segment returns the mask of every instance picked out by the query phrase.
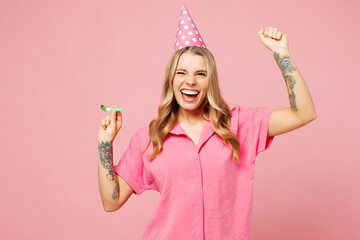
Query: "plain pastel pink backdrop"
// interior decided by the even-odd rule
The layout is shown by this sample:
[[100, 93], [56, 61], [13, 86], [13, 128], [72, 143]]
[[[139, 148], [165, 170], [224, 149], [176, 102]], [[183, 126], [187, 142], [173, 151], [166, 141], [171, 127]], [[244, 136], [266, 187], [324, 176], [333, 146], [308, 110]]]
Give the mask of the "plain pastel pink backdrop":
[[[37, 0], [29, 1], [1, 0], [0, 5], [0, 95], [2, 107], [1, 120], [1, 176], [0, 239], [140, 239], [159, 199], [159, 193], [148, 191], [139, 196], [132, 195], [126, 204], [116, 212], [108, 213], [103, 210], [97, 182], [98, 159], [97, 134], [101, 119], [108, 114], [100, 110], [100, 104], [123, 107], [123, 126], [114, 143], [114, 163], [118, 162], [135, 131], [156, 117], [166, 65], [172, 53], [182, 1], [159, 0], [155, 1], [103, 1], [85, 0], [57, 1]], [[360, 31], [358, 26], [360, 5], [358, 0], [336, 1], [292, 0], [224, 1], [187, 1], [186, 5], [207, 46], [215, 56], [222, 93], [229, 105], [266, 106], [275, 109], [290, 106], [284, 79], [270, 51], [260, 43], [257, 33], [261, 26], [273, 26], [287, 33], [291, 55], [307, 84], [317, 111], [317, 119], [309, 124], [292, 132], [276, 136], [270, 149], [260, 154], [256, 160], [253, 209], [253, 240], [327, 240], [360, 239], [360, 202], [359, 79], [358, 75]]]

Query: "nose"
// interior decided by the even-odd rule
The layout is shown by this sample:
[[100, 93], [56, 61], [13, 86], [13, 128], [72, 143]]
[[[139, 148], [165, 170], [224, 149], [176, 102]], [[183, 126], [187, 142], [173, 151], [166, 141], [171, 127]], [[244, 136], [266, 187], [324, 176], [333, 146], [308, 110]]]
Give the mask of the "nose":
[[195, 77], [189, 74], [186, 79], [186, 83], [189, 85], [193, 85], [196, 84], [196, 80]]

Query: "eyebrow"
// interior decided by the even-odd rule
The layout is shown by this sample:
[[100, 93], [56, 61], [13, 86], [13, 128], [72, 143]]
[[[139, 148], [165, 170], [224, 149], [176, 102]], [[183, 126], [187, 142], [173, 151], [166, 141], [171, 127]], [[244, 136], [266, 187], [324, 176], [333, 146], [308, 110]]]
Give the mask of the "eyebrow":
[[[204, 70], [199, 70], [195, 72], [205, 72], [206, 73], [208, 71]], [[184, 69], [176, 69], [176, 71], [181, 70], [186, 72], [186, 70]]]

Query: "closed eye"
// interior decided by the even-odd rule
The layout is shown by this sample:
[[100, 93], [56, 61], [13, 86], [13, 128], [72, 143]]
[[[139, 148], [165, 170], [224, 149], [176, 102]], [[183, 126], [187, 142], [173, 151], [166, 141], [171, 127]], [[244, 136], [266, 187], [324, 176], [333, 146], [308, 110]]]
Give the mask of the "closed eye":
[[[205, 76], [207, 75], [204, 73], [199, 73], [200, 75]], [[177, 72], [177, 74], [184, 74], [184, 72]]]

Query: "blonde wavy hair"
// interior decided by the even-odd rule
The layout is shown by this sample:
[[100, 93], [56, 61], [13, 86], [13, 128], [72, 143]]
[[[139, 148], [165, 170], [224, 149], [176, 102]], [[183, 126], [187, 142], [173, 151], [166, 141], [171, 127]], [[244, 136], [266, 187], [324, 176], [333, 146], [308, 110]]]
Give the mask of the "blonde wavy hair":
[[236, 136], [229, 130], [231, 115], [231, 111], [224, 99], [222, 98], [218, 82], [218, 77], [214, 58], [211, 52], [205, 48], [194, 46], [188, 46], [173, 53], [173, 54], [166, 68], [165, 79], [162, 92], [162, 101], [158, 108], [158, 117], [152, 120], [149, 126], [149, 142], [147, 146], [152, 142], [154, 147], [152, 153], [148, 157], [152, 160], [162, 152], [163, 147], [163, 143], [171, 129], [175, 126], [179, 107], [173, 92], [173, 81], [180, 56], [184, 53], [190, 53], [202, 56], [204, 57], [206, 63], [208, 79], [208, 84], [207, 95], [200, 107], [203, 109], [202, 114], [205, 119], [209, 120], [209, 115], [211, 124], [216, 134], [221, 138], [223, 143], [231, 145], [233, 154], [233, 160], [239, 163], [239, 157], [240, 143]]

